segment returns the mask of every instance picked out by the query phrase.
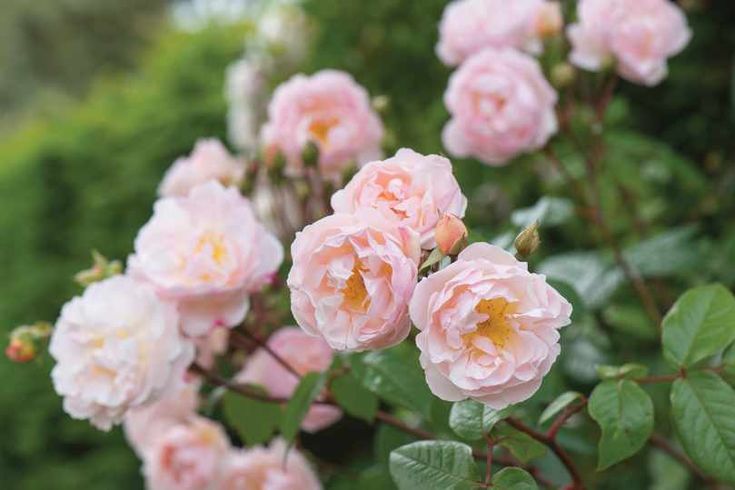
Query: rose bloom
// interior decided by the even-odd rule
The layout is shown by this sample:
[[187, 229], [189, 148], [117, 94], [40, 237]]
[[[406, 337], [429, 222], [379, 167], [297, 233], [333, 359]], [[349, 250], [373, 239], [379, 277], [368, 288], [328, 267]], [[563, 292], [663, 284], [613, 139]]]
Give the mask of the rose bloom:
[[449, 3], [445, 9], [439, 27], [439, 41], [436, 48], [437, 54], [446, 65], [453, 66], [459, 65], [473, 55], [487, 48], [515, 48], [537, 53], [541, 51], [541, 40], [558, 33], [563, 22], [559, 3], [539, 0], [458, 0]]
[[526, 265], [498, 247], [484, 243], [475, 243], [459, 254], [458, 261], [422, 280], [417, 287], [410, 305], [411, 318], [421, 333], [415, 338], [420, 351], [420, 362], [425, 371], [427, 382], [432, 392], [441, 399], [455, 401], [471, 398], [497, 409], [526, 400], [537, 390], [560, 352], [558, 329], [570, 323], [571, 305], [546, 282], [544, 276], [528, 272]]
[[225, 188], [217, 182], [211, 181], [194, 188], [187, 197], [164, 198], [155, 203], [153, 217], [140, 231], [135, 242], [135, 254], [129, 260], [129, 270], [136, 276], [152, 284], [162, 296], [176, 300], [182, 315], [182, 331], [193, 338], [207, 334], [216, 326], [232, 326], [242, 321], [247, 311], [249, 293], [259, 289], [270, 280], [283, 259], [282, 245], [255, 218], [249, 201], [233, 188]]
[[262, 140], [269, 153], [281, 152], [286, 159], [289, 173], [299, 175], [303, 166], [302, 153], [309, 142], [315, 143], [319, 150], [319, 167], [324, 177], [337, 179], [347, 167], [355, 163], [360, 164], [380, 158], [383, 129], [381, 120], [371, 107], [369, 96], [365, 89], [358, 85], [349, 74], [334, 70], [323, 70], [311, 76], [297, 75], [277, 88], [268, 109], [269, 120], [262, 130]]
[[444, 145], [450, 153], [458, 157], [475, 157], [490, 165], [502, 165], [518, 154], [535, 150], [543, 146], [558, 128], [554, 108], [557, 98], [556, 93], [544, 77], [537, 61], [528, 55], [512, 50], [486, 50], [470, 58], [451, 76], [448, 88], [444, 96], [445, 104], [452, 118], [444, 128], [442, 136]]
[[75, 297], [64, 306], [50, 342], [50, 354], [57, 362], [51, 374], [56, 392], [64, 398], [64, 410], [76, 419], [89, 419], [92, 424], [103, 430], [109, 430], [113, 424], [119, 423], [129, 409], [142, 406], [158, 398], [172, 385], [182, 379], [186, 368], [193, 358], [194, 350], [190, 342], [182, 338], [178, 329], [179, 318], [174, 304], [160, 300], [151, 288], [125, 276], [115, 276], [89, 286], [80, 297]]
[[199, 401], [198, 393], [200, 385], [198, 380], [192, 378], [180, 383], [157, 400], [145, 406], [129, 410], [125, 415], [123, 425], [126, 438], [131, 446], [136, 452], [141, 457], [163, 433], [172, 427], [183, 423], [195, 416]]
[[332, 208], [339, 213], [351, 213], [360, 208], [375, 208], [388, 219], [407, 226], [420, 234], [422, 248], [430, 249], [435, 246], [434, 229], [440, 218], [447, 212], [460, 217], [464, 216], [467, 201], [453, 175], [451, 162], [446, 158], [436, 155], [425, 156], [408, 149], [400, 149], [395, 156], [386, 160], [368, 163], [354, 176], [344, 189], [334, 194], [331, 200]]
[[226, 186], [240, 186], [245, 174], [245, 166], [243, 162], [233, 157], [218, 139], [202, 139], [197, 142], [193, 151], [188, 157], [182, 157], [176, 160], [166, 173], [158, 189], [159, 195], [163, 197], [185, 196], [196, 186], [215, 179]]
[[269, 447], [259, 447], [248, 450], [239, 450], [230, 452], [224, 463], [223, 475], [217, 490], [321, 490], [322, 487], [317, 477], [302, 454], [293, 448], [287, 451], [287, 444], [281, 439], [273, 440]]
[[224, 460], [230, 450], [229, 440], [220, 425], [201, 416], [194, 416], [187, 422], [170, 427], [157, 438], [144, 456], [143, 472], [148, 490], [201, 490], [214, 489], [221, 475]]
[[667, 59], [683, 50], [690, 40], [691, 36], [684, 14], [675, 3], [667, 0], [580, 0], [578, 7], [579, 22], [568, 27], [568, 35], [573, 47], [570, 57], [571, 62], [584, 69], [595, 71], [601, 70], [614, 61], [618, 72], [622, 77], [632, 82], [649, 86], [657, 85], [667, 75]]
[[411, 230], [386, 220], [379, 212], [371, 209], [360, 209], [354, 214], [337, 214], [326, 217], [306, 227], [297, 234], [291, 248], [293, 264], [287, 280], [291, 293], [291, 307], [298, 324], [309, 334], [323, 337], [333, 349], [353, 351], [384, 348], [398, 343], [408, 336], [410, 325], [407, 312], [407, 306], [416, 283], [420, 249], [418, 235]]
[[[267, 343], [268, 347], [278, 355], [300, 375], [304, 375], [310, 372], [322, 372], [327, 370], [332, 362], [333, 352], [327, 343], [320, 338], [308, 335], [298, 328], [288, 327], [279, 330], [270, 336]], [[262, 348], [256, 351], [236, 378], [237, 382], [256, 384], [265, 387], [270, 395], [277, 397], [290, 398], [298, 385], [299, 379], [277, 361], [269, 352]], [[341, 418], [342, 412], [337, 407], [315, 404], [309, 409], [301, 427], [308, 432], [316, 432], [332, 424]]]

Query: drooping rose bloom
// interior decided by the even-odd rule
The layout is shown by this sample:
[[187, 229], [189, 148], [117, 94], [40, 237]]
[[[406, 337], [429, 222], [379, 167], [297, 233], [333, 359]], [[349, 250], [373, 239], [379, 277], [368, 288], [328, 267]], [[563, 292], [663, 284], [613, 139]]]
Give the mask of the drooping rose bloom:
[[[327, 370], [332, 362], [333, 352], [327, 343], [319, 337], [311, 336], [294, 327], [285, 327], [271, 335], [267, 343], [268, 347], [278, 355], [301, 375], [311, 372], [322, 372]], [[299, 379], [274, 359], [270, 353], [261, 348], [257, 350], [247, 362], [243, 370], [237, 375], [236, 380], [243, 383], [249, 383], [261, 385], [266, 388], [269, 394], [276, 397], [290, 398], [298, 385]], [[336, 422], [342, 415], [341, 410], [332, 406], [313, 404], [302, 423], [302, 428], [309, 432], [316, 432]]]
[[174, 304], [159, 299], [153, 289], [126, 276], [115, 276], [89, 286], [81, 297], [75, 297], [63, 307], [50, 343], [50, 353], [57, 362], [51, 374], [56, 392], [64, 398], [64, 410], [76, 419], [89, 419], [92, 424], [103, 430], [109, 430], [113, 424], [119, 423], [129, 409], [142, 406], [158, 398], [171, 386], [180, 381], [194, 354], [193, 346], [180, 335], [178, 328], [179, 317]]
[[317, 477], [302, 454], [293, 448], [287, 451], [287, 445], [282, 439], [273, 440], [269, 447], [259, 447], [248, 450], [231, 451], [224, 463], [223, 475], [218, 490], [321, 490], [322, 486]]
[[667, 59], [681, 52], [692, 37], [685, 16], [676, 3], [666, 0], [580, 0], [578, 7], [579, 22], [568, 27], [568, 35], [573, 47], [570, 59], [572, 63], [587, 70], [598, 71], [615, 61], [618, 74], [630, 81], [649, 86], [656, 85], [664, 79], [667, 73]]
[[143, 472], [148, 490], [202, 490], [215, 489], [222, 474], [223, 462], [231, 449], [226, 434], [218, 424], [204, 417], [194, 416], [184, 423], [172, 426], [158, 436], [144, 455]]
[[212, 180], [216, 180], [226, 186], [240, 186], [245, 174], [245, 166], [243, 162], [232, 156], [218, 139], [200, 139], [196, 144], [190, 156], [178, 158], [166, 173], [159, 187], [158, 194], [163, 197], [185, 197], [194, 187]]
[[405, 339], [410, 329], [407, 306], [416, 283], [420, 249], [418, 235], [411, 230], [386, 220], [380, 213], [372, 209], [360, 209], [354, 214], [337, 214], [326, 217], [306, 227], [297, 234], [292, 246], [293, 265], [288, 277], [288, 285], [291, 291], [291, 309], [298, 323], [308, 334], [322, 336], [333, 349], [355, 351], [388, 347]]
[[448, 88], [444, 96], [445, 104], [452, 118], [444, 128], [442, 136], [444, 145], [450, 153], [458, 157], [473, 156], [490, 165], [502, 165], [518, 154], [535, 150], [543, 146], [558, 128], [554, 108], [557, 98], [556, 93], [544, 77], [537, 61], [529, 56], [511, 49], [501, 50], [486, 50], [470, 58], [451, 76]]
[[437, 54], [446, 65], [453, 66], [459, 65], [473, 55], [487, 48], [515, 48], [537, 53], [541, 51], [541, 42], [544, 38], [557, 34], [561, 29], [563, 21], [559, 3], [542, 0], [458, 0], [449, 3], [445, 9], [439, 27], [439, 41], [436, 48]]
[[323, 70], [311, 76], [297, 75], [277, 88], [268, 109], [269, 119], [262, 132], [263, 143], [270, 153], [280, 151], [286, 159], [289, 172], [293, 174], [301, 173], [303, 165], [302, 153], [309, 142], [314, 143], [319, 148], [319, 165], [322, 175], [328, 178], [338, 178], [349, 164], [360, 164], [380, 157], [383, 128], [381, 120], [371, 107], [368, 93], [349, 74], [334, 70]]
[[408, 149], [400, 149], [395, 156], [386, 160], [368, 163], [354, 176], [344, 189], [334, 194], [331, 201], [333, 209], [338, 213], [351, 213], [361, 208], [374, 208], [381, 212], [386, 218], [409, 227], [420, 235], [422, 248], [429, 249], [435, 246], [434, 229], [440, 218], [447, 212], [460, 217], [464, 216], [467, 202], [452, 172], [451, 162], [446, 158], [436, 155], [425, 156]]
[[145, 406], [129, 410], [125, 415], [123, 423], [126, 438], [131, 446], [139, 456], [143, 457], [145, 453], [161, 435], [173, 426], [182, 424], [195, 416], [199, 401], [198, 393], [200, 382], [194, 378], [181, 382], [174, 388], [170, 390], [157, 400]]
[[432, 392], [441, 399], [455, 401], [471, 398], [497, 409], [526, 400], [537, 390], [560, 352], [558, 329], [570, 323], [571, 305], [546, 282], [544, 276], [528, 272], [526, 265], [498, 247], [483, 243], [475, 243], [459, 254], [458, 261], [422, 280], [416, 288], [410, 307], [411, 319], [421, 332], [416, 339], [427, 382]]
[[233, 188], [225, 188], [219, 183], [211, 181], [194, 188], [186, 198], [162, 198], [155, 204], [153, 217], [140, 231], [135, 242], [135, 254], [129, 260], [129, 270], [136, 276], [152, 284], [162, 296], [177, 300], [182, 318], [182, 329], [185, 334], [194, 337], [207, 334], [216, 326], [232, 326], [242, 321], [247, 311], [249, 293], [262, 287], [273, 275], [283, 259], [282, 245], [255, 218], [249, 201]]

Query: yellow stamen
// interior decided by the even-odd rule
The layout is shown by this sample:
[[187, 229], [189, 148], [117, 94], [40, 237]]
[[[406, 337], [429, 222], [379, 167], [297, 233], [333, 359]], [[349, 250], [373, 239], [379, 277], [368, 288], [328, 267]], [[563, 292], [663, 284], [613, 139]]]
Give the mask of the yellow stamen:
[[503, 298], [483, 299], [475, 306], [475, 311], [481, 314], [488, 315], [487, 319], [477, 324], [477, 329], [474, 331], [465, 335], [470, 344], [478, 336], [490, 339], [498, 349], [503, 349], [510, 340], [515, 332], [509, 321], [510, 316], [514, 313], [517, 307], [515, 303], [510, 303]]
[[194, 251], [196, 253], [200, 253], [206, 249], [210, 252], [212, 260], [217, 264], [221, 264], [227, 257], [227, 252], [222, 235], [211, 232], [207, 232], [200, 237]]
[[327, 117], [329, 118], [315, 119], [309, 126], [309, 132], [316, 141], [322, 145], [326, 145], [328, 142], [328, 135], [332, 128], [338, 124], [339, 120], [335, 117]]
[[359, 264], [354, 265], [351, 276], [347, 280], [342, 292], [344, 299], [344, 304], [350, 309], [363, 312], [366, 311], [370, 303], [367, 291], [361, 271], [361, 268]]

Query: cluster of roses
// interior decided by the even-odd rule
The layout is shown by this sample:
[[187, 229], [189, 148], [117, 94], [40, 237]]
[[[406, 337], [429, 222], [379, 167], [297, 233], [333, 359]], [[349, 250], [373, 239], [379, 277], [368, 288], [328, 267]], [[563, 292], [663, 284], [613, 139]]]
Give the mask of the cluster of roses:
[[[558, 95], [543, 75], [541, 64], [532, 56], [542, 54], [544, 40], [556, 38], [562, 33], [564, 21], [560, 2], [544, 0], [457, 0], [447, 6], [440, 25], [440, 37], [436, 50], [441, 60], [449, 66], [461, 65], [452, 76], [444, 97], [446, 106], [452, 117], [443, 132], [444, 147], [452, 154], [459, 157], [473, 156], [490, 165], [502, 165], [515, 156], [541, 148], [557, 130], [555, 110]], [[599, 71], [614, 67], [620, 76], [632, 82], [651, 86], [660, 82], [666, 75], [667, 59], [684, 49], [691, 36], [684, 15], [674, 2], [666, 0], [580, 0], [577, 5], [578, 21], [566, 29], [572, 48], [569, 57], [571, 63], [586, 70]]]

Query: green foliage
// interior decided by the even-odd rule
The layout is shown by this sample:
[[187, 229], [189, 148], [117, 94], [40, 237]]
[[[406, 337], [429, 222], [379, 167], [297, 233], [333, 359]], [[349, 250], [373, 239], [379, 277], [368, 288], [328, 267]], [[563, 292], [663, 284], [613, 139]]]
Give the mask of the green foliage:
[[379, 400], [373, 393], [368, 390], [351, 374], [346, 374], [335, 379], [331, 384], [331, 392], [338, 403], [348, 414], [364, 420], [369, 423], [373, 421], [376, 412], [378, 408]]
[[654, 423], [653, 403], [647, 393], [635, 383], [629, 380], [606, 381], [598, 385], [592, 393], [589, 402], [589, 414], [601, 426], [602, 434], [599, 444], [599, 456], [598, 469], [602, 470], [631, 456], [640, 450], [645, 444], [652, 432]]
[[281, 435], [289, 442], [293, 441], [300, 428], [302, 422], [312, 404], [317, 398], [324, 388], [326, 381], [326, 373], [322, 373], [310, 372], [302, 377], [297, 387], [286, 406], [281, 423]]
[[525, 471], [519, 468], [504, 468], [493, 476], [491, 483], [492, 483], [494, 489], [501, 490], [536, 490], [538, 487], [532, 476]]
[[539, 424], [543, 424], [549, 421], [555, 417], [574, 402], [582, 398], [583, 395], [577, 392], [569, 391], [571, 392], [566, 392], [560, 395], [550, 404], [547, 407], [542, 413], [539, 418]]
[[507, 449], [515, 458], [524, 463], [527, 463], [535, 459], [543, 457], [546, 453], [547, 449], [545, 445], [525, 433], [518, 430], [508, 425], [498, 425], [493, 432], [493, 437], [497, 440], [497, 444]]
[[456, 434], [464, 439], [472, 441], [481, 439], [484, 435], [489, 433], [498, 422], [509, 415], [510, 409], [495, 410], [484, 404], [471, 400], [465, 400], [453, 404], [449, 416], [449, 426]]
[[671, 396], [672, 412], [677, 431], [685, 450], [692, 460], [709, 474], [727, 482], [735, 483], [735, 420], [732, 411], [735, 406], [735, 391], [715, 374], [703, 372], [689, 372], [687, 377], [676, 381], [672, 388]]
[[234, 428], [245, 444], [250, 445], [255, 445], [268, 442], [275, 431], [279, 427], [283, 409], [277, 404], [247, 398], [232, 392], [227, 392], [222, 399], [224, 415], [229, 426]]
[[421, 441], [404, 446], [393, 451], [390, 457], [390, 472], [399, 490], [467, 490], [476, 488], [479, 479], [478, 471], [473, 459], [471, 448], [464, 444], [451, 441]]

